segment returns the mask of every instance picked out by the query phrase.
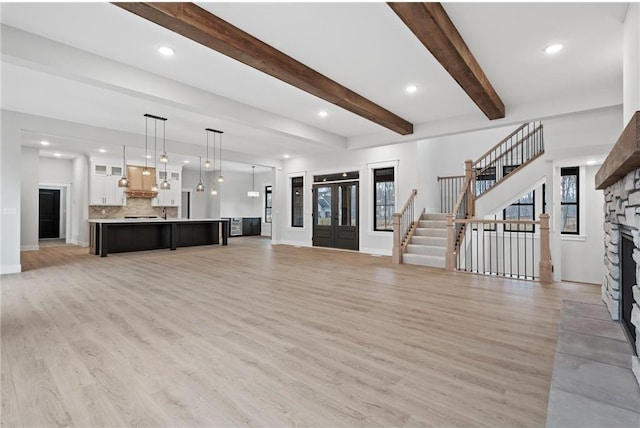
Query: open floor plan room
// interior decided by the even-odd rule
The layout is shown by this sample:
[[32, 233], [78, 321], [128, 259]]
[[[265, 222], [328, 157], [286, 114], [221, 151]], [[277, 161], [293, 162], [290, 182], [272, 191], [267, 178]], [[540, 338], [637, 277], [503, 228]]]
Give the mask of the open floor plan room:
[[598, 303], [601, 293], [597, 286], [563, 283], [547, 286], [536, 282], [491, 278], [408, 265], [392, 265], [389, 259], [351, 252], [272, 245], [261, 238], [236, 238], [228, 248], [192, 247], [173, 252], [163, 250], [96, 257], [75, 246], [51, 247], [23, 254], [24, 273], [2, 277], [2, 422], [4, 426], [365, 426], [542, 426], [545, 422], [562, 299]]

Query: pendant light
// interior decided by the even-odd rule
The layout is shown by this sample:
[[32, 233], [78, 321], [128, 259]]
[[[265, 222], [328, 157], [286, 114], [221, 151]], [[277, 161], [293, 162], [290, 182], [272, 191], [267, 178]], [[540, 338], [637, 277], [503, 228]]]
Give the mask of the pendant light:
[[196, 187], [196, 192], [204, 192], [205, 188], [204, 184], [202, 182], [202, 161], [201, 157], [199, 157], [199, 161], [200, 177], [199, 182]]
[[258, 198], [260, 195], [258, 191], [255, 191], [255, 166], [252, 166], [252, 190], [251, 190], [247, 192], [247, 196], [251, 198]]
[[118, 187], [129, 187], [129, 181], [126, 176], [126, 146], [123, 145], [123, 176], [119, 179], [118, 183]]
[[[215, 137], [215, 133], [214, 133], [213, 138], [213, 173], [212, 171], [213, 184], [210, 193], [213, 196], [217, 196], [218, 192], [215, 185], [216, 171], [216, 150]], [[207, 143], [208, 145], [209, 132], [214, 132], [215, 132], [216, 131], [210, 128], [206, 128], [205, 130], [207, 134]]]
[[224, 178], [222, 174], [222, 136], [223, 132], [221, 131], [213, 131], [220, 135], [219, 140], [220, 138], [220, 150], [219, 154], [220, 174], [217, 179], [220, 183], [224, 182]]
[[144, 169], [142, 171], [142, 175], [145, 176], [149, 176], [151, 173], [149, 169], [148, 168], [148, 160], [147, 162], [148, 156], [148, 117], [145, 113], [145, 165]]
[[[207, 169], [211, 167], [211, 163], [209, 159], [209, 133], [210, 132], [206, 131], [206, 152], [205, 169]], [[215, 152], [214, 155], [215, 157]]]
[[[151, 191], [157, 193], [159, 189], [158, 187], [157, 180], [157, 120], [154, 120], [154, 169], [155, 173], [153, 179], [153, 183], [151, 187]], [[148, 115], [144, 115], [148, 117], [150, 116]]]
[[[164, 169], [165, 177], [163, 181], [160, 185], [161, 190], [170, 190], [170, 183], [167, 178], [168, 178], [167, 171], [167, 166], [168, 158], [166, 154], [166, 128], [165, 124], [167, 119], [164, 119], [163, 124], [163, 148], [164, 154], [159, 158], [160, 162], [164, 163]], [[163, 159], [164, 156], [164, 161]]]

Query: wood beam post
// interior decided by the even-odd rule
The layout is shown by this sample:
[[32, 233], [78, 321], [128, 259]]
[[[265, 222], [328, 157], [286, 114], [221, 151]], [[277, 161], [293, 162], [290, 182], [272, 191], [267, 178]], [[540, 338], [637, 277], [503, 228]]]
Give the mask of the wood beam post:
[[402, 257], [401, 246], [402, 242], [401, 231], [401, 221], [402, 215], [398, 213], [393, 213], [393, 239], [392, 262], [395, 264], [402, 264]]
[[446, 12], [441, 3], [401, 2], [392, 2], [388, 3], [391, 8], [456, 81], [489, 119], [505, 118], [505, 108], [503, 103], [484, 72]]
[[465, 160], [465, 183], [469, 181], [469, 190], [467, 194], [467, 210], [470, 217], [475, 217], [475, 177], [473, 169], [473, 160]]
[[161, 26], [298, 88], [402, 135], [413, 134], [413, 125], [400, 117], [305, 65], [200, 7], [193, 3], [166, 2], [166, 3], [118, 2], [113, 4]]
[[446, 216], [447, 249], [446, 254], [445, 267], [447, 271], [454, 271], [456, 268], [455, 240], [455, 232], [454, 223], [455, 215], [449, 212]]
[[540, 282], [545, 283], [553, 283], [553, 266], [551, 258], [550, 245], [550, 237], [549, 214], [544, 213], [540, 215], [540, 259], [539, 266]]

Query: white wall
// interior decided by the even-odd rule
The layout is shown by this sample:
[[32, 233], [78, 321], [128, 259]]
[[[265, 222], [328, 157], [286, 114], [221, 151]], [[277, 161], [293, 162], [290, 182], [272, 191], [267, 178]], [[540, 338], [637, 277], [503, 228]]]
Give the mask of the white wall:
[[256, 188], [260, 193], [261, 198], [251, 198], [247, 197], [247, 191], [252, 190], [252, 177], [251, 173], [232, 172], [224, 172], [224, 183], [218, 183], [219, 196], [220, 202], [220, 216], [224, 218], [227, 217], [263, 217], [264, 189], [260, 187], [256, 175]]
[[21, 133], [20, 128], [12, 119], [12, 114], [5, 111], [0, 111], [1, 119], [0, 166], [0, 274], [16, 273], [21, 271], [20, 256], [20, 231], [21, 179], [20, 163], [21, 155]]
[[562, 279], [568, 281], [600, 283], [604, 274], [604, 266], [602, 262], [604, 255], [604, 233], [603, 229], [604, 217], [603, 211], [604, 201], [604, 192], [594, 189], [595, 175], [601, 165], [580, 167], [579, 186], [579, 199], [589, 202], [581, 205], [580, 215], [579, 236], [567, 235], [561, 235], [562, 267]]
[[191, 218], [196, 219], [212, 218], [212, 202], [214, 197], [210, 193], [211, 173], [205, 174], [203, 172], [202, 180], [205, 187], [205, 192], [196, 192], [196, 187], [200, 180], [200, 174], [198, 170], [187, 169], [183, 168], [182, 175], [182, 189], [191, 189]]
[[88, 246], [88, 217], [89, 195], [88, 183], [89, 169], [89, 162], [87, 157], [83, 155], [76, 157], [73, 161], [71, 207], [71, 237], [70, 242], [82, 246]]
[[70, 184], [73, 180], [73, 161], [69, 159], [59, 159], [47, 157], [39, 157], [39, 180], [41, 183]]
[[624, 107], [623, 122], [623, 126], [626, 126], [634, 113], [640, 109], [640, 4], [635, 2], [629, 5], [624, 24], [623, 43], [623, 103]]
[[[373, 187], [370, 169], [390, 165], [396, 166], [396, 210], [401, 209], [417, 182], [416, 156], [417, 146], [415, 142], [401, 144], [321, 155], [292, 159], [285, 162], [282, 170], [276, 171], [276, 184], [274, 188], [274, 218], [272, 236], [273, 242], [305, 246], [312, 246], [312, 181], [314, 175], [358, 170], [360, 174], [359, 248], [361, 252], [390, 255], [392, 247], [392, 234], [387, 232], [373, 232]], [[304, 176], [304, 228], [290, 228], [290, 179], [294, 176]]]
[[20, 243], [22, 251], [31, 251], [38, 250], [39, 222], [39, 174], [38, 170], [39, 160], [39, 150], [36, 148], [26, 147], [22, 147], [21, 151], [20, 166], [21, 204]]

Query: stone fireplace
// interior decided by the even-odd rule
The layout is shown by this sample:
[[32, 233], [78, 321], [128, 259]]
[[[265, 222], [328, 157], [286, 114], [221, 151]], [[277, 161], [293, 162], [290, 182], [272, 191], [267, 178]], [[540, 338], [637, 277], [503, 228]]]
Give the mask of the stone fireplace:
[[621, 322], [634, 354], [632, 358], [632, 371], [640, 384], [640, 360], [637, 356], [640, 352], [640, 188], [640, 112], [636, 112], [597, 174], [596, 179], [596, 188], [604, 190], [605, 202], [604, 211], [605, 253], [604, 257], [605, 273], [601, 291], [602, 297], [613, 319]]

